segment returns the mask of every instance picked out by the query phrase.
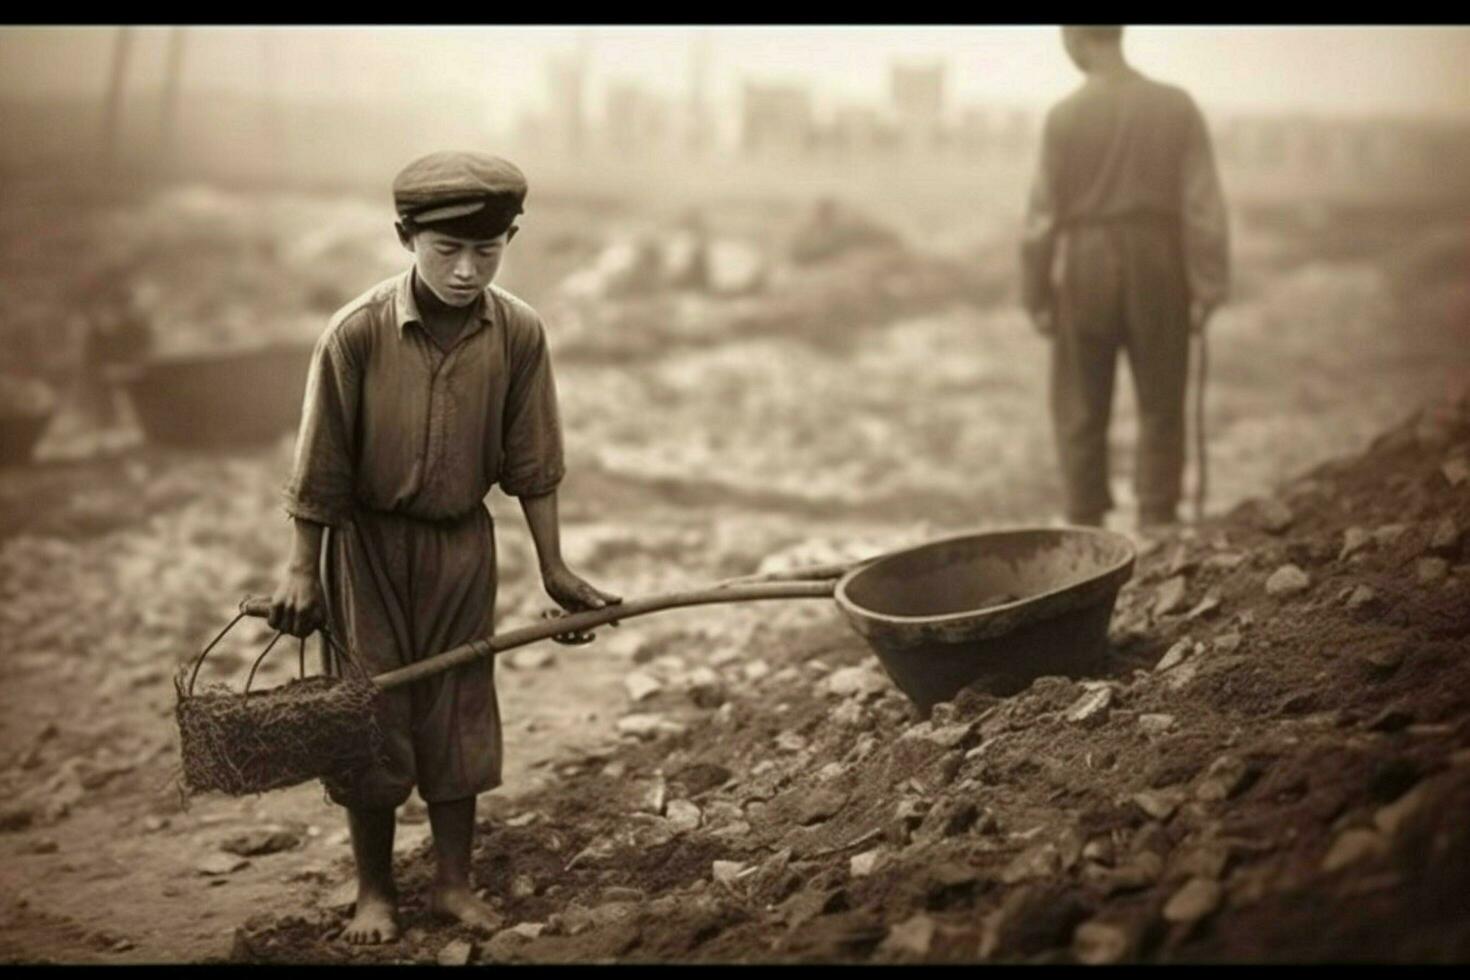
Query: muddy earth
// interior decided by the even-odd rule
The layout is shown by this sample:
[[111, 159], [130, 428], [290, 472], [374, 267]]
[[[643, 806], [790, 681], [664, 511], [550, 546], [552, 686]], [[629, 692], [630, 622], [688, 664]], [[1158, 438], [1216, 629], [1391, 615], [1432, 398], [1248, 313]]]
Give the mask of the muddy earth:
[[[425, 809], [415, 796], [401, 811], [396, 846], [403, 938], [363, 949], [339, 941], [353, 898], [345, 821], [314, 783], [250, 798], [180, 797], [172, 678], [230, 618], [241, 596], [271, 591], [290, 538], [278, 491], [291, 463], [291, 440], [212, 453], [147, 445], [126, 410], [108, 428], [65, 407], [27, 465], [0, 469], [0, 961], [13, 962], [493, 963], [498, 962], [1021, 962], [1461, 960], [1470, 955], [1470, 719], [1470, 327], [1463, 219], [1383, 216], [1348, 227], [1243, 213], [1237, 226], [1238, 293], [1211, 330], [1211, 513], [1204, 523], [1146, 543], [1117, 604], [1106, 668], [1095, 677], [1041, 679], [1008, 698], [972, 689], [920, 719], [828, 600], [787, 601], [668, 612], [604, 630], [585, 648], [541, 644], [501, 655], [496, 670], [507, 744], [505, 786], [481, 798], [475, 880], [503, 921], [483, 935], [431, 919], [423, 902], [432, 866]], [[546, 315], [570, 454], [562, 499], [565, 554], [594, 583], [633, 598], [741, 575], [858, 558], [968, 529], [1052, 521], [1057, 488], [1045, 407], [1045, 350], [1014, 307], [1012, 229], [991, 225], [927, 251], [912, 236], [808, 266], [781, 262], [784, 209], [741, 202], [707, 217], [735, 246], [724, 293], [609, 287], [609, 249], [646, 230], [643, 216], [547, 200], [504, 275]], [[42, 343], [64, 312], [76, 243], [107, 240], [150, 286], [141, 299], [180, 350], [232, 341], [270, 317], [277, 339], [312, 335], [341, 296], [342, 269], [388, 275], [401, 257], [377, 246], [379, 201], [194, 192], [97, 203], [98, 219], [56, 220], [37, 238], [23, 219], [60, 191], [21, 186], [0, 213], [7, 256], [5, 344], [54, 379], [68, 351]], [[491, 494], [500, 552], [502, 629], [528, 624], [548, 605], [516, 503]], [[207, 680], [240, 686], [271, 632], [248, 620], [209, 658]], [[1121, 377], [1115, 438], [1116, 527], [1127, 529], [1134, 409]], [[296, 674], [298, 649], [279, 643], [254, 683], [271, 687]]]

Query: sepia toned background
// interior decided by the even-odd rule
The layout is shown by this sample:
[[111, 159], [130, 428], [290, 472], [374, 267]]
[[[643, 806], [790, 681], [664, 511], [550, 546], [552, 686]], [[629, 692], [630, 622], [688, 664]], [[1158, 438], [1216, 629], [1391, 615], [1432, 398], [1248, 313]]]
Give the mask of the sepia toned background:
[[[1018, 307], [1019, 225], [1046, 109], [1080, 82], [1054, 27], [0, 28], [0, 618], [4, 649], [0, 743], [6, 894], [40, 889], [39, 912], [13, 913], [0, 931], [7, 957], [192, 959], [216, 955], [252, 905], [335, 880], [345, 848], [334, 813], [308, 788], [255, 801], [205, 801], [182, 815], [171, 792], [173, 675], [229, 617], [242, 594], [270, 592], [290, 538], [280, 503], [310, 346], [335, 309], [410, 262], [392, 232], [391, 178], [416, 155], [453, 147], [510, 157], [530, 178], [525, 216], [498, 280], [543, 314], [556, 368], [570, 472], [561, 493], [568, 560], [594, 583], [629, 596], [799, 563], [852, 558], [972, 527], [1054, 522], [1060, 510], [1045, 392], [1047, 350]], [[1429, 398], [1463, 391], [1470, 367], [1470, 31], [1462, 27], [1132, 27], [1123, 48], [1137, 69], [1192, 93], [1209, 124], [1231, 213], [1233, 295], [1211, 324], [1210, 511], [1218, 515], [1327, 459], [1356, 451]], [[502, 662], [510, 790], [537, 786], [534, 767], [564, 748], [605, 739], [626, 699], [618, 679], [643, 642], [695, 628], [713, 645], [772, 645], [807, 612], [723, 609], [628, 626], [589, 649]], [[310, 875], [261, 859], [226, 887], [203, 886], [194, 871], [225, 830], [265, 821], [299, 823]], [[547, 605], [517, 507], [497, 492], [488, 499], [501, 537], [501, 621], [523, 623]], [[1132, 391], [1120, 382], [1113, 438], [1118, 528], [1131, 522]], [[219, 680], [240, 683], [262, 626], [222, 659]], [[293, 655], [263, 669], [268, 683], [290, 675]], [[171, 930], [165, 923], [187, 905], [208, 911]], [[422, 843], [422, 821], [403, 831], [404, 848]]]

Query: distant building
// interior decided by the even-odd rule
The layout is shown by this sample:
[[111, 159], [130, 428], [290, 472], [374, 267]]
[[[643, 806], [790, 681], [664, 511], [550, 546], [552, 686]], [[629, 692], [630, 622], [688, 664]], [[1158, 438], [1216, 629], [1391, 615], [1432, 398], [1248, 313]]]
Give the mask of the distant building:
[[584, 150], [586, 139], [586, 121], [585, 96], [587, 77], [586, 58], [578, 56], [551, 57], [547, 64], [550, 105], [549, 118], [551, 134], [559, 148], [575, 153]]
[[802, 87], [793, 85], [754, 83], [747, 82], [743, 89], [740, 147], [748, 154], [777, 153], [801, 153], [811, 149], [815, 141], [814, 119], [810, 93]]
[[668, 101], [631, 82], [619, 82], [610, 86], [607, 96], [604, 119], [604, 133], [606, 144], [620, 154], [636, 154], [656, 151], [665, 147], [671, 136], [671, 113]]
[[893, 111], [905, 146], [913, 150], [933, 149], [944, 139], [943, 124], [945, 101], [946, 68], [943, 62], [923, 65], [894, 64], [890, 66], [890, 97]]

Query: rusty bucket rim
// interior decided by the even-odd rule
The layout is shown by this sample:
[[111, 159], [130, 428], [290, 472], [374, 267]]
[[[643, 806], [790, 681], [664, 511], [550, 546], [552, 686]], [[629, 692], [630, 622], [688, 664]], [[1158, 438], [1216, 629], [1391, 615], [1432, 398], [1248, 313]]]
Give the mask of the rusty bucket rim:
[[[1133, 566], [1137, 559], [1137, 547], [1131, 538], [1119, 532], [1086, 525], [1015, 525], [960, 533], [930, 540], [875, 556], [846, 572], [836, 584], [833, 594], [835, 602], [846, 615], [897, 625], [926, 625], [978, 620], [1033, 604], [1070, 592], [1082, 584], [1116, 575]], [[1106, 566], [1085, 578], [1046, 592], [1030, 595], [1005, 604], [938, 615], [910, 616], [882, 613], [859, 604], [848, 597], [847, 588], [853, 580], [888, 560], [949, 543], [975, 538], [1034, 532], [1080, 532], [1095, 536], [1111, 538], [1123, 548], [1123, 556], [1119, 561]]]

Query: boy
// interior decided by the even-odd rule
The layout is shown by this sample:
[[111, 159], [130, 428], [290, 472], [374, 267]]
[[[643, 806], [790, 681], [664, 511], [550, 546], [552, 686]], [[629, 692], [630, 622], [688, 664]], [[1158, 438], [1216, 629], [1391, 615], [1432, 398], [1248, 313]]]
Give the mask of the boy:
[[[519, 499], [537, 549], [545, 591], [566, 610], [596, 609], [622, 600], [593, 587], [566, 568], [560, 552], [556, 489], [564, 473], [556, 397], [542, 323], [532, 307], [492, 284], [528, 190], [523, 174], [511, 163], [485, 154], [446, 152], [418, 159], [399, 174], [393, 187], [399, 240], [414, 256], [413, 267], [361, 296], [336, 313], [313, 353], [293, 471], [284, 497], [295, 528], [291, 559], [272, 601], [270, 625], [303, 637], [329, 618], [337, 635], [374, 675], [491, 634], [497, 581], [493, 526], [483, 500], [493, 483]], [[501, 782], [501, 735], [492, 664], [488, 659], [386, 693], [384, 764], [344, 784], [328, 782], [330, 798], [347, 808], [358, 879], [357, 905], [343, 938], [352, 943], [391, 942], [398, 934], [391, 856], [396, 811], [415, 785], [428, 807], [438, 868], [429, 904], [435, 913], [488, 929], [494, 914], [471, 890], [469, 872], [476, 796]]]

